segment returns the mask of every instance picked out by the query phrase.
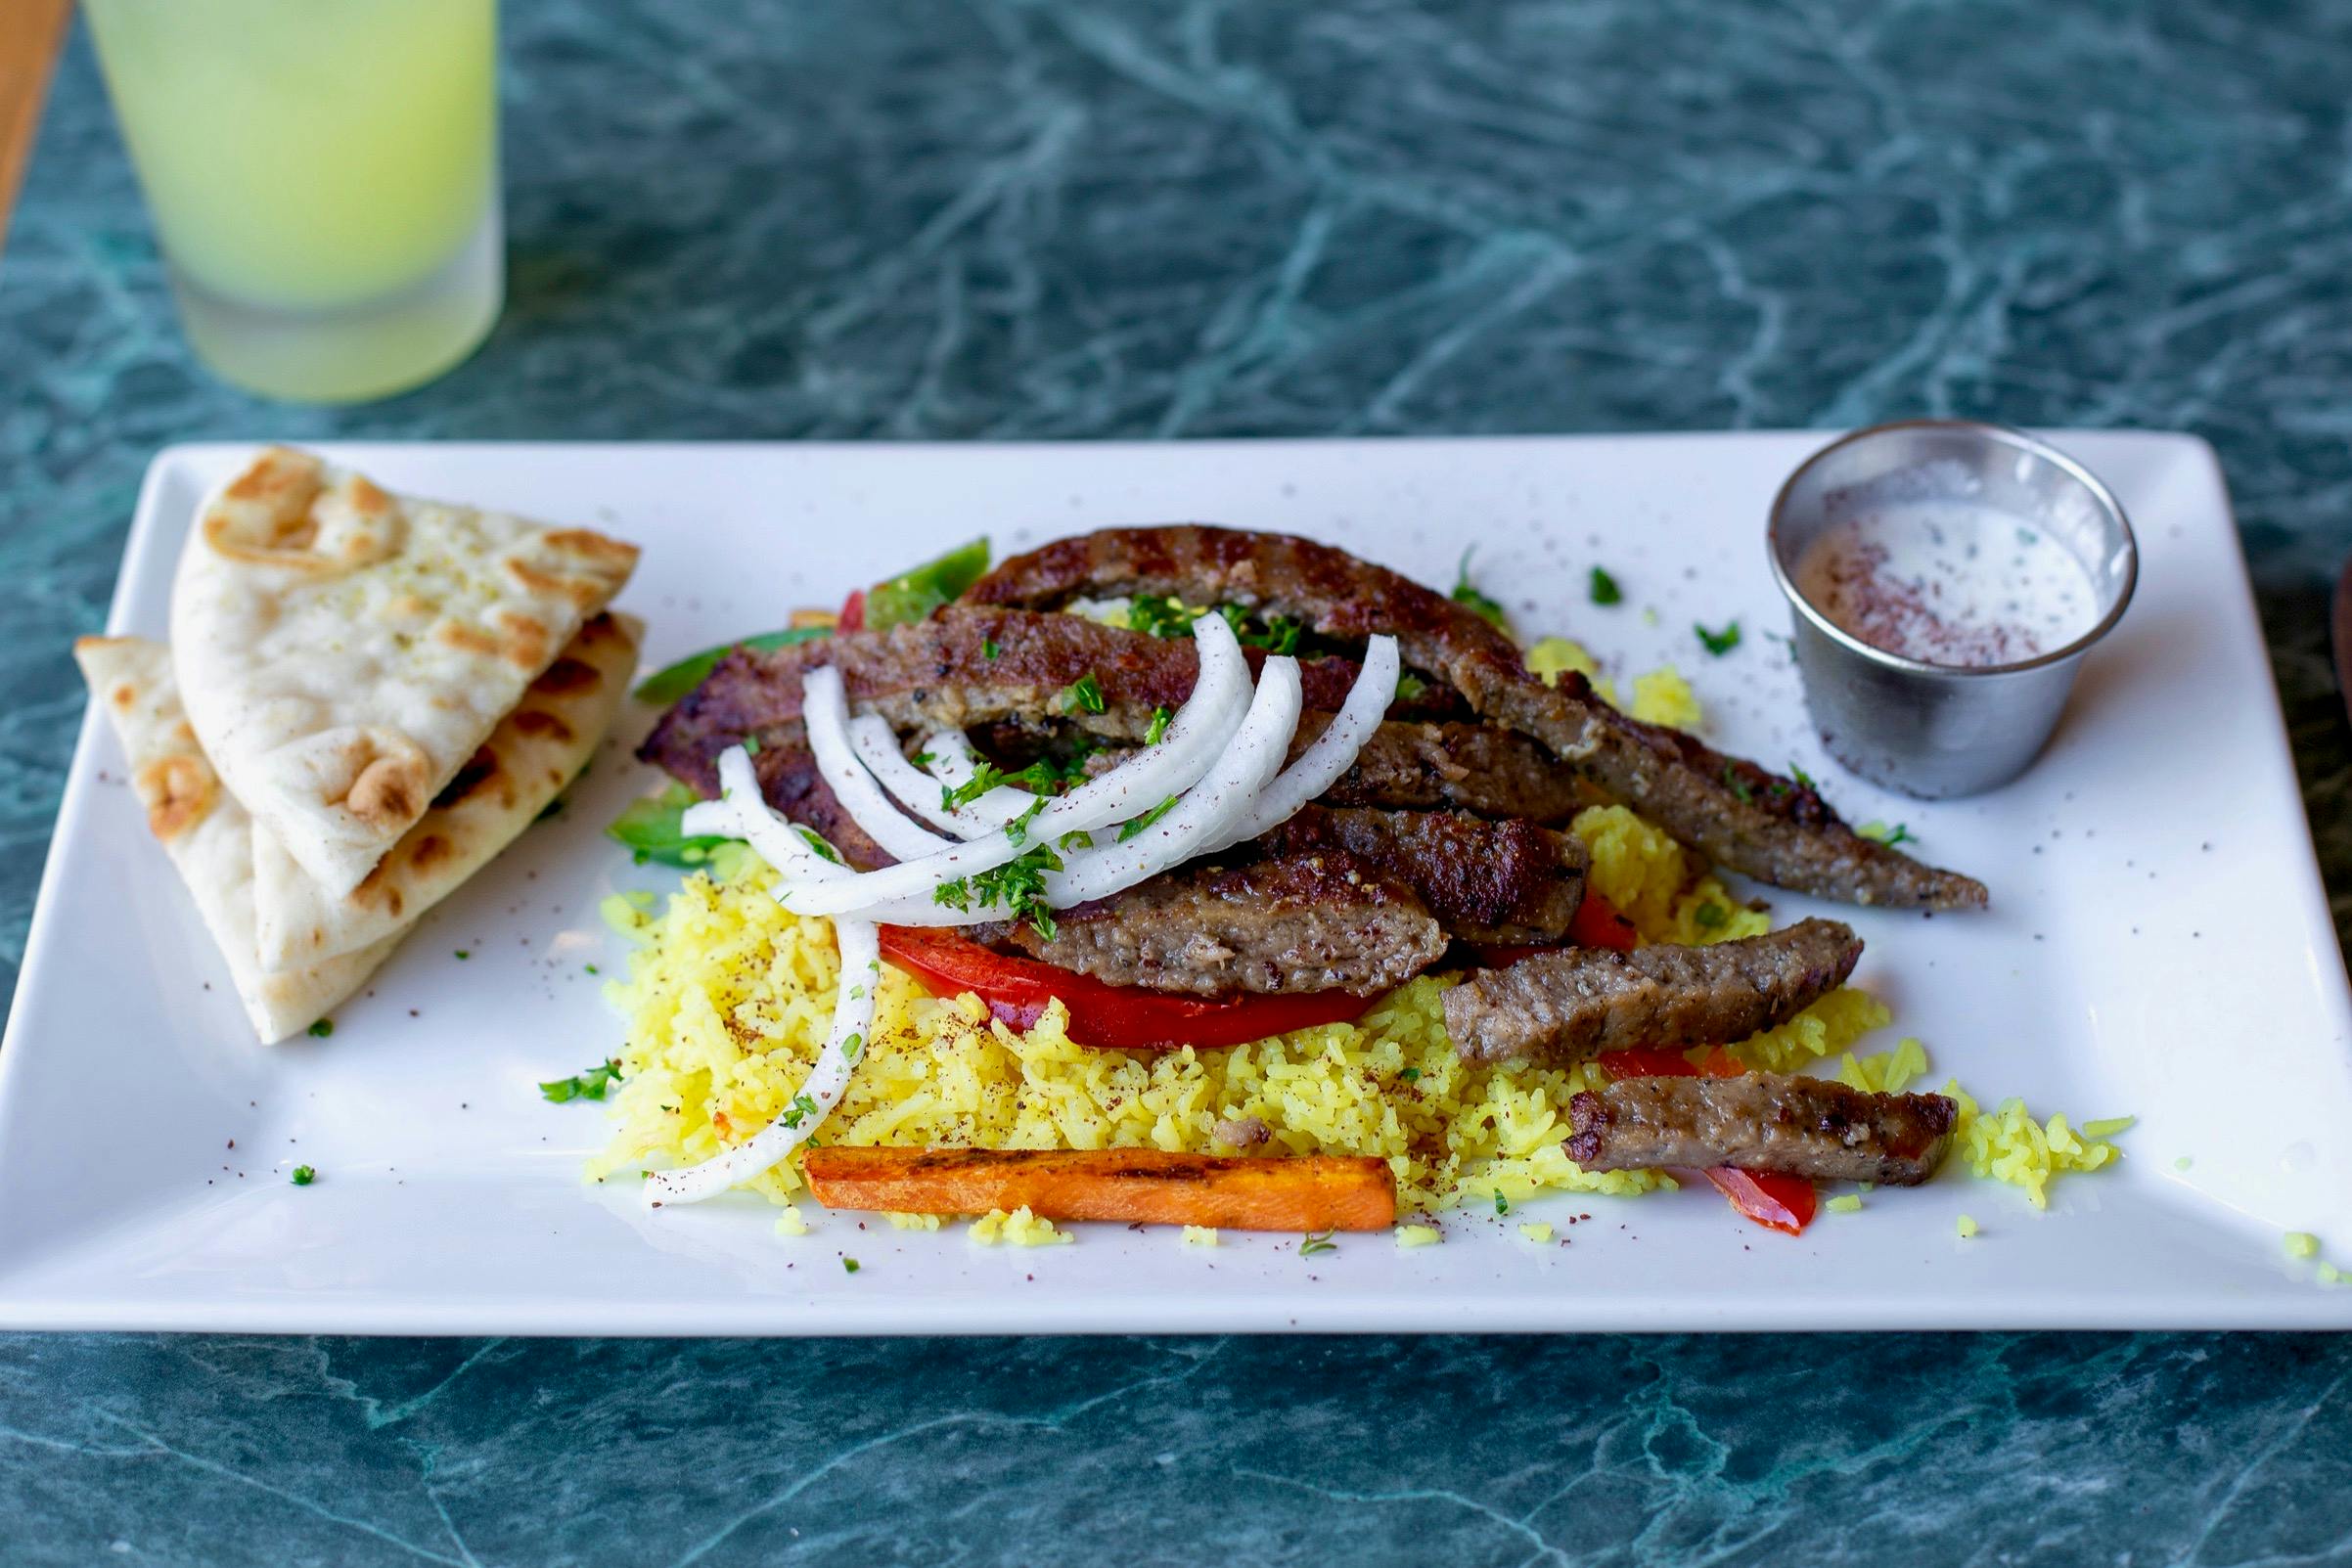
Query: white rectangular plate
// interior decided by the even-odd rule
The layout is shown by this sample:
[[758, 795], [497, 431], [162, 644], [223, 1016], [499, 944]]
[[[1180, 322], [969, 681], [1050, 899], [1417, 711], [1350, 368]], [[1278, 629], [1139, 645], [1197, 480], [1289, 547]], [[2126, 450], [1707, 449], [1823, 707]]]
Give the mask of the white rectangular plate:
[[[1074, 1246], [1003, 1250], [814, 1210], [815, 1234], [782, 1239], [756, 1198], [648, 1213], [633, 1190], [583, 1185], [578, 1166], [605, 1131], [599, 1106], [547, 1104], [533, 1086], [612, 1052], [619, 1029], [585, 965], [621, 960], [594, 911], [612, 889], [673, 885], [672, 873], [631, 866], [599, 829], [650, 778], [626, 756], [653, 717], [632, 709], [573, 801], [429, 918], [326, 1039], [256, 1049], [192, 907], [145, 828], [103, 722], [84, 722], [0, 1066], [0, 1326], [381, 1332], [769, 1333], [1166, 1330], [1459, 1330], [2352, 1324], [2352, 1296], [2283, 1254], [2282, 1232], [2308, 1231], [2352, 1265], [2352, 1065], [2345, 972], [2326, 908], [2226, 495], [2210, 449], [2181, 435], [2058, 432], [2056, 439], [2110, 481], [2137, 523], [2145, 560], [2138, 604], [2086, 671], [2058, 739], [2021, 784], [1974, 801], [1927, 806], [1887, 797], [1831, 766], [1806, 723], [1761, 542], [1767, 499], [1818, 434], [1091, 446], [342, 446], [329, 450], [390, 485], [611, 529], [647, 547], [625, 605], [651, 620], [650, 665], [744, 634], [985, 529], [1004, 551], [1104, 524], [1204, 518], [1330, 538], [1442, 587], [1465, 548], [1524, 629], [1579, 636], [1625, 677], [1671, 659], [1695, 681], [1719, 745], [1817, 775], [1849, 817], [1907, 822], [1931, 859], [1978, 874], [1995, 891], [1992, 914], [1932, 919], [1844, 910], [1871, 944], [1859, 978], [1889, 1001], [1905, 1033], [1986, 1102], [2020, 1094], [2037, 1113], [2139, 1116], [2117, 1169], [2058, 1180], [2048, 1213], [1953, 1166], [1924, 1189], [1877, 1192], [1793, 1240], [1751, 1228], [1710, 1192], [1540, 1203], [1510, 1217], [1448, 1213], [1443, 1244], [1408, 1251], [1376, 1234], [1301, 1259], [1294, 1238], [1232, 1234], [1215, 1250], [1181, 1247], [1172, 1232], [1084, 1226]], [[200, 445], [162, 453], [144, 488], [110, 626], [163, 636], [168, 580], [197, 499], [249, 449]], [[1735, 653], [1708, 658], [1690, 630], [1738, 618], [1748, 634]], [[1628, 603], [1597, 609], [1584, 588], [1594, 563], [1617, 575]], [[1546, 1247], [1521, 1239], [1519, 1222], [1588, 1213]], [[1775, 894], [1785, 918], [1814, 906]]]

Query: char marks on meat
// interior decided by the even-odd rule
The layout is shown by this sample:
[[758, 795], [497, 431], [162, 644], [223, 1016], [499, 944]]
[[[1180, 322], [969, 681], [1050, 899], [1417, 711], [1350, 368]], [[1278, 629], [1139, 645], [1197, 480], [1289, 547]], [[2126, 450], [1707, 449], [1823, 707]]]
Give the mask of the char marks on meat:
[[1571, 1098], [1573, 1136], [1565, 1147], [1570, 1158], [1587, 1171], [1723, 1166], [1813, 1178], [1912, 1186], [1930, 1179], [1948, 1148], [1957, 1120], [1956, 1102], [1942, 1095], [1869, 1094], [1830, 1079], [1754, 1072], [1739, 1077], [1632, 1077]]
[[1626, 953], [1585, 947], [1533, 956], [1510, 966], [1482, 971], [1445, 994], [1443, 1005], [1449, 1034], [1464, 1058], [1490, 1061], [1532, 1059], [1554, 1066], [1572, 1065], [1606, 1051], [1648, 1046], [1678, 1047], [1738, 1041], [1783, 1022], [1847, 979], [1862, 950], [1861, 942], [1844, 923], [1808, 918], [1778, 932], [1701, 947], [1652, 946]]
[[1172, 594], [1192, 604], [1230, 602], [1299, 619], [1323, 637], [1354, 641], [1383, 631], [1397, 636], [1407, 663], [1455, 687], [1480, 715], [1534, 737], [1602, 788], [1647, 814], [1673, 835], [1735, 871], [1797, 890], [1857, 903], [1906, 908], [1960, 909], [1983, 906], [1986, 889], [1969, 877], [1928, 867], [1852, 832], [1810, 787], [1710, 749], [1692, 738], [1622, 716], [1577, 678], [1550, 688], [1528, 672], [1511, 639], [1465, 607], [1394, 572], [1303, 538], [1191, 525], [1108, 530], [1056, 542], [1004, 562], [972, 587], [966, 603], [1050, 608], [1079, 595]]
[[1112, 984], [1206, 997], [1341, 990], [1368, 997], [1399, 986], [1435, 961], [1445, 949], [1445, 933], [1420, 899], [1368, 865], [1340, 852], [1278, 856], [1243, 866], [1197, 865], [1153, 878], [1111, 899], [1059, 913], [1051, 939], [1025, 924], [986, 931], [1044, 962]]
[[1558, 942], [1565, 938], [1583, 893], [1588, 857], [1579, 839], [1521, 821], [1488, 822], [1467, 815], [1308, 806], [1256, 842], [1267, 854], [1283, 858], [1336, 850], [1370, 866], [1380, 875], [1412, 889], [1453, 938], [1473, 943], [1508, 944]]

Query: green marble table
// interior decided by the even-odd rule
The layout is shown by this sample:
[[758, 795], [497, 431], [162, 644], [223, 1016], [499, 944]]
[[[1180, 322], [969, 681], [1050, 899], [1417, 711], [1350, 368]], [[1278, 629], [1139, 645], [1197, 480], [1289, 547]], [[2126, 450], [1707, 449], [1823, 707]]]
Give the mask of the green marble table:
[[[514, 300], [488, 347], [438, 386], [378, 407], [327, 414], [258, 406], [205, 380], [182, 345], [86, 44], [66, 59], [0, 276], [0, 986], [11, 984], [81, 700], [66, 644], [101, 622], [140, 470], [157, 445], [196, 437], [1078, 437], [1838, 426], [1911, 412], [2195, 430], [2219, 446], [2241, 513], [2316, 825], [2340, 897], [2352, 888], [2352, 748], [2325, 663], [2324, 588], [2352, 537], [2352, 7], [2191, 0], [2146, 5], [1541, 0], [1412, 10], [1397, 4], [1082, 5], [509, 0], [505, 134]], [[2280, 1335], [678, 1343], [0, 1336], [0, 1561], [198, 1563], [1940, 1562], [2352, 1562], [2352, 1340]]]

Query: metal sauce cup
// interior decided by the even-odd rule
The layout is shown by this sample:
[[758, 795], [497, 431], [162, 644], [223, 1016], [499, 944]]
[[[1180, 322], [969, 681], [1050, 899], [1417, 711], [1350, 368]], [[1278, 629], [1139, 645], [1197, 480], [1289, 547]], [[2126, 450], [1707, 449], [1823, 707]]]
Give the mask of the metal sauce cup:
[[[2136, 542], [2119, 503], [2088, 470], [2047, 444], [2014, 429], [1970, 422], [1909, 421], [1869, 427], [1841, 437], [1809, 458], [1786, 482], [1770, 510], [1769, 551], [1776, 579], [1792, 606], [1793, 650], [1811, 712], [1830, 753], [1864, 779], [1924, 799], [1964, 796], [1992, 788], [2017, 778], [2042, 750], [2056, 726], [2084, 654], [2121, 619], [2138, 576]], [[1872, 506], [1919, 500], [1959, 500], [2017, 516], [2070, 550], [2090, 574], [2101, 615], [2090, 631], [2063, 647], [2023, 661], [1992, 666], [1940, 665], [1897, 654], [1867, 644], [1834, 624], [1798, 590], [1796, 568], [1807, 549], [1827, 528]]]

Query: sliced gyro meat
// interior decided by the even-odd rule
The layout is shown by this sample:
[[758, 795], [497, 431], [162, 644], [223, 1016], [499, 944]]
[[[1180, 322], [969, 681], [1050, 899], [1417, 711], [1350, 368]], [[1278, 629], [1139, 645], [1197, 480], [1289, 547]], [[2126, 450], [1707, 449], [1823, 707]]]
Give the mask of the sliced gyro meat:
[[1566, 675], [1556, 689], [1528, 676], [1521, 665], [1478, 658], [1457, 667], [1461, 690], [1483, 716], [1537, 738], [1606, 793], [1632, 806], [1677, 839], [1732, 870], [1788, 889], [1866, 906], [1950, 910], [1980, 908], [1988, 901], [1985, 886], [1964, 874], [1931, 867], [1853, 831], [1812, 787], [1714, 750], [1687, 733], [1631, 719], [1600, 699], [1580, 675]]
[[1551, 688], [1528, 671], [1511, 639], [1460, 604], [1336, 548], [1294, 537], [1188, 524], [1108, 530], [1056, 542], [1004, 562], [969, 590], [965, 603], [1051, 607], [1078, 595], [1171, 594], [1191, 604], [1229, 602], [1299, 619], [1321, 636], [1349, 641], [1384, 631], [1397, 636], [1407, 664], [1453, 685], [1482, 716], [1533, 736], [1609, 794], [1651, 817], [1675, 837], [1733, 870], [1787, 888], [1849, 902], [1901, 908], [1965, 909], [1985, 905], [1986, 889], [1972, 878], [1925, 866], [1851, 831], [1811, 788], [1708, 748], [1691, 737], [1625, 717], [1573, 676]]
[[1845, 981], [1862, 952], [1863, 943], [1842, 922], [1809, 919], [1765, 935], [1700, 947], [1651, 946], [1625, 953], [1596, 948], [1565, 949], [1478, 973], [1446, 993], [1443, 1004], [1449, 1034], [1463, 1058], [1487, 1061], [1530, 1059], [1554, 1066], [1572, 1065], [1608, 1050], [1730, 1043], [1778, 1025]]
[[1953, 1099], [1938, 1094], [1870, 1094], [1828, 1079], [1758, 1072], [1737, 1077], [1647, 1077], [1626, 1079], [1571, 1098], [1572, 1136], [1565, 1150], [1586, 1171], [1731, 1166], [1741, 1170], [1902, 1186], [1922, 1184], [1933, 1175], [1949, 1147], [1959, 1112]]
[[1450, 682], [1452, 665], [1474, 651], [1515, 661], [1519, 653], [1508, 635], [1465, 606], [1411, 579], [1334, 547], [1295, 536], [1194, 524], [1107, 529], [1058, 541], [1008, 559], [969, 589], [960, 604], [1053, 608], [1076, 599], [1141, 594], [1166, 595], [1193, 605], [1229, 604], [1296, 619], [1321, 636], [1353, 643], [1382, 632], [1397, 637], [1406, 665]]
[[974, 936], [1009, 944], [1046, 963], [1112, 984], [1199, 996], [1343, 991], [1368, 997], [1400, 985], [1435, 962], [1447, 946], [1444, 931], [1417, 896], [1361, 862], [1338, 852], [1277, 857], [1242, 866], [1194, 866], [1148, 880], [1109, 899], [1059, 913], [1050, 938], [1028, 925], [974, 928]]
[[[739, 649], [666, 714], [639, 754], [667, 768], [686, 751], [714, 755], [742, 738], [800, 717], [802, 677], [828, 664], [840, 668], [852, 711], [881, 714], [901, 731], [1050, 720], [1076, 726], [1104, 739], [1140, 741], [1150, 734], [1157, 710], [1178, 708], [1192, 693], [1199, 664], [1190, 639], [1159, 639], [1069, 615], [949, 608], [930, 619], [879, 632], [862, 632], [766, 650]], [[1300, 660], [1303, 707], [1327, 713], [1339, 709], [1360, 669], [1351, 659], [1325, 657]], [[1264, 662], [1263, 650], [1247, 649], [1253, 670]]]
[[1583, 894], [1588, 859], [1581, 841], [1523, 821], [1488, 822], [1469, 815], [1308, 806], [1255, 842], [1270, 856], [1290, 857], [1335, 850], [1371, 866], [1380, 875], [1414, 890], [1453, 939], [1479, 944], [1552, 943], [1565, 938]]

